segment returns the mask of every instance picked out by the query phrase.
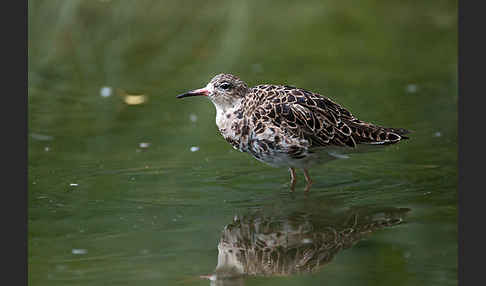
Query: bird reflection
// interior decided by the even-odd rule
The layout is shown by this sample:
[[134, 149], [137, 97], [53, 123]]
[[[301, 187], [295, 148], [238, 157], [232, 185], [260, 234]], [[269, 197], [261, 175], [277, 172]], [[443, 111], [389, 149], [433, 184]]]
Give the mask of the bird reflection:
[[244, 285], [244, 276], [282, 276], [310, 272], [315, 272], [331, 261], [338, 252], [353, 245], [366, 235], [375, 231], [402, 223], [405, 215], [410, 209], [398, 208], [375, 209], [371, 208], [361, 208], [343, 212], [339, 214], [300, 212], [295, 212], [285, 215], [265, 215], [262, 210], [242, 216], [235, 216], [233, 222], [225, 226], [222, 232], [218, 246], [218, 263], [213, 274], [200, 277], [209, 279], [212, 285]]

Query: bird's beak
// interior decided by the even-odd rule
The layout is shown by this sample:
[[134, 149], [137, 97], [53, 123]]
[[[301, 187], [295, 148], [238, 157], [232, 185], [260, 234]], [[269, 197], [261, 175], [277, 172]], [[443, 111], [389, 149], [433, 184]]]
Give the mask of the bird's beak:
[[177, 98], [182, 98], [192, 96], [208, 96], [209, 92], [206, 88], [203, 88], [199, 89], [193, 90], [183, 94], [177, 95]]

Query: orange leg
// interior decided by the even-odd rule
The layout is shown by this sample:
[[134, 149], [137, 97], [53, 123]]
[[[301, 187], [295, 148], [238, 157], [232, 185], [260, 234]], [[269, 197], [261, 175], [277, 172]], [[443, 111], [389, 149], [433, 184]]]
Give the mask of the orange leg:
[[303, 169], [305, 177], [307, 184], [306, 189], [305, 187], [305, 192], [309, 192], [310, 189], [312, 184], [313, 183], [311, 178], [310, 177], [307, 169]]
[[295, 169], [293, 168], [289, 168], [291, 178], [290, 185], [291, 192], [293, 192], [296, 184], [296, 176]]

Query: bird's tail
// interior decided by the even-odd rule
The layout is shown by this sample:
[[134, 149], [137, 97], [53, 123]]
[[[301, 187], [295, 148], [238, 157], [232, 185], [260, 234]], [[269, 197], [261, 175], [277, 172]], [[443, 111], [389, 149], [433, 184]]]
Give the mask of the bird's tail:
[[346, 122], [351, 129], [353, 139], [359, 144], [365, 144], [382, 145], [393, 144], [398, 142], [404, 139], [409, 139], [409, 137], [404, 135], [411, 133], [411, 131], [403, 128], [389, 128], [360, 121], [358, 122]]
[[388, 132], [392, 132], [397, 134], [401, 136], [401, 139], [409, 139], [409, 137], [404, 135], [411, 133], [411, 131], [403, 128], [383, 128]]

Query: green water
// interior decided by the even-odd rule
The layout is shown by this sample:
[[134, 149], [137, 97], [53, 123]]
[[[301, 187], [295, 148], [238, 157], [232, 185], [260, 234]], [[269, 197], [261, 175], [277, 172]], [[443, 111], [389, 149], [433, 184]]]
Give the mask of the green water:
[[[28, 277], [29, 285], [414, 285], [457, 285], [457, 5], [456, 1], [114, 1], [35, 1], [29, 1], [28, 20]], [[234, 73], [251, 85], [266, 83], [290, 84], [330, 96], [362, 120], [413, 130], [410, 140], [381, 151], [357, 155], [310, 169], [314, 184], [309, 195], [305, 195], [303, 174], [299, 172], [295, 194], [288, 194], [289, 171], [271, 168], [232, 148], [217, 132], [214, 106], [205, 98], [175, 99], [176, 94], [204, 86], [211, 77], [222, 72]], [[218, 243], [233, 239], [243, 251], [275, 243], [273, 234], [287, 239], [299, 237], [297, 249], [302, 252], [310, 246], [326, 250], [317, 268], [305, 267], [288, 275], [279, 274], [231, 276], [218, 266]], [[273, 247], [268, 252], [279, 256], [280, 261], [297, 254], [284, 247]], [[265, 266], [264, 258], [245, 256], [247, 265]], [[401, 223], [373, 227], [391, 218], [398, 217]], [[214, 274], [212, 281], [199, 277]]]

